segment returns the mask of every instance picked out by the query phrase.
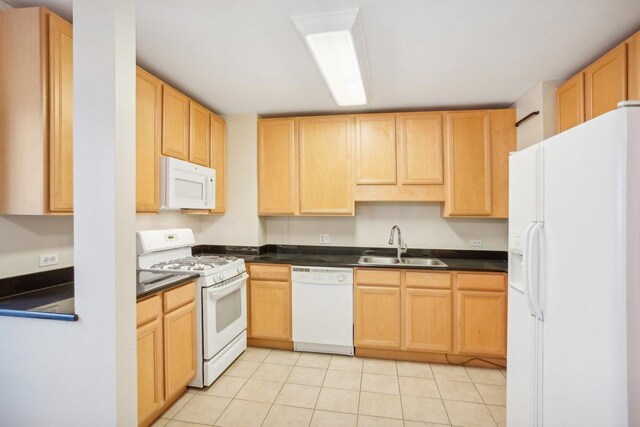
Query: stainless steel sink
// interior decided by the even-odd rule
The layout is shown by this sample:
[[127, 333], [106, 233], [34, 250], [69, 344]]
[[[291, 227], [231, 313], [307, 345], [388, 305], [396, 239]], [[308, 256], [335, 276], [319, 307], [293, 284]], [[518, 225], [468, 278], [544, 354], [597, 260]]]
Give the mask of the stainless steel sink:
[[362, 256], [357, 263], [364, 265], [391, 265], [414, 266], [444, 267], [448, 265], [444, 263], [439, 259], [435, 258], [403, 258], [399, 259], [394, 257], [368, 256]]
[[390, 257], [363, 256], [359, 259], [358, 263], [361, 264], [384, 265], [396, 264], [400, 264], [400, 260], [398, 258]]

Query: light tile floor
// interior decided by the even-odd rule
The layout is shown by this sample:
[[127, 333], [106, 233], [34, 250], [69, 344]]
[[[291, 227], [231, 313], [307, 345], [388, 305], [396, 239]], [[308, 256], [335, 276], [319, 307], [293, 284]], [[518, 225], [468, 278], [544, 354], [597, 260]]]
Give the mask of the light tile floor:
[[395, 361], [304, 353], [250, 347], [216, 382], [206, 389], [190, 389], [154, 423], [154, 427], [202, 426], [239, 427], [266, 426], [321, 427], [360, 427], [365, 426], [416, 427], [450, 425], [457, 426], [483, 426], [500, 427], [505, 425], [505, 370], [422, 363]]

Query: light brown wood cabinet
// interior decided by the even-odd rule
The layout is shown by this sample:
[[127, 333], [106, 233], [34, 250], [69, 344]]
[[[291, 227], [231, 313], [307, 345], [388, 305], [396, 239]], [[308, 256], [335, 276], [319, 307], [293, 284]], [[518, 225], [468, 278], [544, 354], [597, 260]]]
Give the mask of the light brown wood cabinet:
[[446, 181], [447, 195], [444, 206], [444, 216], [479, 216], [497, 218], [508, 218], [508, 153], [516, 150], [515, 109], [450, 112], [445, 113], [446, 121], [446, 159], [447, 177]]
[[356, 115], [355, 120], [356, 137], [355, 164], [355, 181], [357, 185], [368, 184], [390, 184], [395, 185], [397, 181], [396, 122], [394, 114], [373, 114], [371, 115]]
[[158, 212], [160, 203], [159, 184], [160, 177], [159, 164], [161, 145], [162, 95], [163, 82], [139, 67], [136, 72], [136, 211], [141, 212]]
[[72, 25], [54, 14], [49, 15], [49, 66], [50, 88], [50, 177], [50, 211], [55, 212], [73, 212], [73, 30]]
[[505, 219], [508, 215], [508, 154], [516, 150], [515, 109], [496, 110], [370, 114], [268, 119], [260, 119], [258, 128], [258, 215], [354, 215], [356, 201], [425, 201], [445, 202], [444, 216], [478, 216]]
[[502, 357], [506, 355], [507, 309], [506, 275], [475, 273], [459, 273], [456, 275], [457, 289], [456, 297], [457, 327], [456, 333], [458, 353], [470, 355], [497, 356]]
[[416, 112], [418, 113], [364, 114], [355, 116], [356, 130], [355, 141], [356, 149], [354, 166], [356, 175], [355, 182], [354, 197], [356, 201], [444, 201], [444, 170], [442, 116], [442, 112]]
[[557, 112], [557, 124], [558, 132], [564, 131], [584, 122], [584, 73], [581, 72], [567, 81], [557, 88], [556, 92]]
[[253, 338], [286, 341], [291, 341], [291, 278], [289, 265], [251, 264], [247, 267], [249, 272], [248, 291], [248, 337]]
[[296, 122], [294, 118], [284, 119], [263, 119], [258, 122], [258, 211], [260, 215], [295, 215], [298, 211], [298, 153], [296, 133]]
[[0, 177], [4, 190], [0, 192], [0, 214], [33, 215], [72, 213], [73, 209], [73, 69], [73, 30], [70, 24], [41, 6], [31, 8], [9, 9], [0, 11], [0, 26], [2, 33], [0, 40], [0, 139]]
[[585, 78], [585, 119], [589, 120], [609, 111], [614, 110], [619, 102], [627, 99], [627, 45], [623, 43], [612, 50], [587, 67], [584, 72]]
[[211, 112], [204, 107], [192, 100], [190, 102], [190, 111], [189, 116], [190, 120], [189, 141], [189, 162], [201, 165], [206, 167], [210, 167], [211, 147], [211, 129], [210, 118]]
[[188, 97], [170, 86], [164, 83], [163, 90], [163, 107], [162, 154], [166, 156], [172, 157], [187, 161], [189, 160], [190, 132], [190, 101]]
[[138, 425], [148, 426], [179, 397], [196, 373], [195, 345], [196, 341], [195, 318], [195, 282], [191, 282], [159, 294], [137, 301], [137, 337]]
[[138, 419], [140, 425], [147, 425], [151, 423], [164, 403], [163, 354], [163, 341], [161, 295], [156, 295], [137, 303], [137, 366], [138, 402]]
[[627, 100], [640, 100], [640, 32], [637, 32], [622, 43], [615, 47], [562, 84], [556, 91], [557, 113], [557, 132], [562, 132], [588, 120], [615, 109], [619, 102]]
[[352, 167], [351, 158], [352, 130], [353, 116], [328, 116], [320, 117], [299, 118], [298, 123], [299, 167], [299, 214], [330, 215], [353, 215], [354, 211]]
[[436, 355], [436, 360], [440, 361], [443, 353], [460, 357], [469, 356], [483, 356], [501, 359], [506, 356], [506, 275], [502, 273], [451, 272], [364, 268], [356, 268], [355, 273], [355, 312], [354, 323], [356, 348], [365, 351], [383, 351], [376, 356], [402, 358], [404, 354], [410, 354], [411, 360], [419, 360], [430, 355]]
[[427, 351], [450, 352], [453, 348], [453, 293], [451, 289], [451, 274], [447, 273], [405, 271], [402, 289], [403, 295], [403, 349], [414, 351]]
[[220, 117], [212, 113], [210, 118], [211, 130], [211, 158], [210, 167], [216, 171], [216, 201], [215, 209], [211, 209], [211, 213], [220, 214], [226, 212], [226, 122]]

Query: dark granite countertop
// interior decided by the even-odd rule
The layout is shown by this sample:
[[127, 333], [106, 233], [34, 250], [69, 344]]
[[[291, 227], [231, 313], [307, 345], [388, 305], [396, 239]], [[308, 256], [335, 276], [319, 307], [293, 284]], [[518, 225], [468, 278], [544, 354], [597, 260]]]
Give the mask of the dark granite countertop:
[[152, 295], [181, 285], [197, 278], [200, 274], [188, 273], [161, 273], [146, 271], [138, 271], [137, 274], [136, 295], [138, 300]]
[[395, 249], [391, 248], [324, 247], [312, 246], [268, 245], [253, 248], [203, 245], [193, 249], [195, 254], [211, 255], [218, 254], [232, 255], [243, 259], [248, 263], [263, 263], [286, 264], [305, 266], [385, 268], [420, 269], [458, 271], [501, 272], [507, 272], [506, 252], [498, 251], [443, 250], [437, 249], [411, 249], [402, 257], [431, 257], [441, 259], [448, 267], [443, 267], [404, 265], [367, 265], [357, 264], [361, 255], [392, 256], [396, 255]]
[[0, 316], [25, 317], [57, 320], [74, 321], [78, 320], [74, 305], [73, 267], [59, 269], [13, 277], [0, 279]]

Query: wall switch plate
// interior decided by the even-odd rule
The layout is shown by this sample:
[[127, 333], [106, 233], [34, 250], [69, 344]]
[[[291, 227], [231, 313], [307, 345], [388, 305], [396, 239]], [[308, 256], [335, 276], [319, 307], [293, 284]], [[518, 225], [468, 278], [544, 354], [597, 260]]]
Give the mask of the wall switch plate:
[[48, 266], [55, 265], [59, 263], [59, 260], [58, 253], [51, 253], [53, 254], [41, 255], [40, 254], [39, 261], [39, 266], [42, 267]]
[[483, 245], [483, 241], [480, 239], [471, 239], [470, 241], [470, 245], [473, 247], [482, 247]]
[[320, 244], [329, 244], [330, 242], [330, 238], [329, 234], [320, 234]]

